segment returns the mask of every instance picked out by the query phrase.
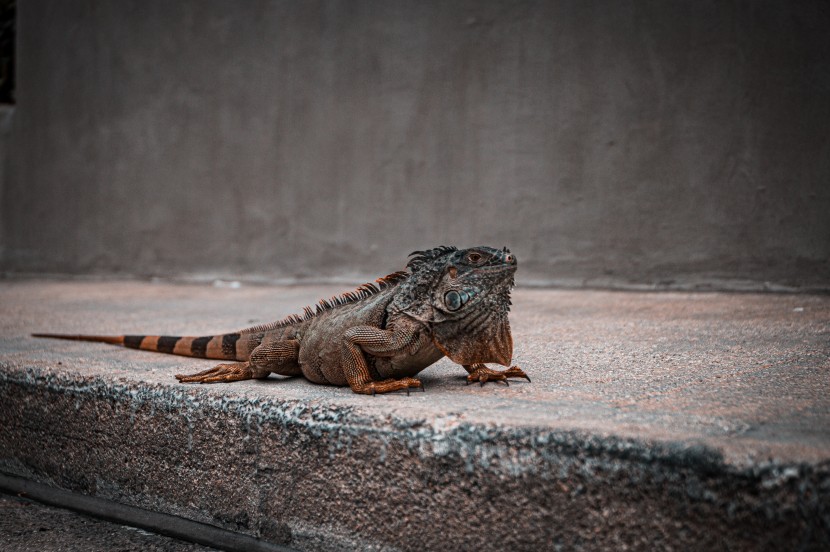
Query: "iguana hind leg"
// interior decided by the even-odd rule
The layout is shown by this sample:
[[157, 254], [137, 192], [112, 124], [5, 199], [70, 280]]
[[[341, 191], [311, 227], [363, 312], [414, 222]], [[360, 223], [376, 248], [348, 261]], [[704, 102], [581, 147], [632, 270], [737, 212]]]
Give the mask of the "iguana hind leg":
[[195, 374], [187, 375], [179, 374], [175, 376], [181, 383], [217, 383], [266, 378], [272, 372], [287, 376], [295, 376], [303, 374], [297, 362], [299, 350], [299, 342], [295, 340], [283, 340], [279, 341], [264, 342], [253, 350], [248, 361], [224, 364], [215, 367]]
[[497, 370], [491, 369], [483, 364], [474, 364], [470, 365], [463, 365], [464, 369], [468, 372], [467, 383], [468, 384], [478, 381], [482, 386], [489, 381], [501, 381], [509, 385], [507, 378], [515, 377], [516, 378], [525, 378], [529, 382], [531, 381], [528, 375], [517, 366], [513, 366], [505, 370]]
[[357, 326], [348, 330], [344, 335], [344, 341], [342, 359], [343, 368], [347, 381], [353, 392], [363, 394], [373, 394], [385, 393], [400, 390], [406, 390], [408, 394], [410, 388], [423, 388], [421, 382], [414, 378], [408, 377], [378, 381], [372, 380], [363, 352], [378, 356], [391, 356], [408, 346], [414, 337], [414, 332], [408, 329], [398, 331], [390, 330], [384, 330], [370, 326]]
[[250, 379], [254, 378], [254, 372], [249, 362], [230, 363], [220, 364], [210, 369], [193, 374], [188, 375], [176, 374], [175, 376], [178, 381], [182, 383], [225, 383]]

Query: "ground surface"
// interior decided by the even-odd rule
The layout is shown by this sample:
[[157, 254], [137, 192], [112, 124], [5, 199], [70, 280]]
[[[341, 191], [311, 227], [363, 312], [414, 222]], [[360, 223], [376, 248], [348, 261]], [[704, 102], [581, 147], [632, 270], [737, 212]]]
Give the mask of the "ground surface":
[[[751, 547], [770, 520], [782, 519], [778, 543], [824, 543], [830, 515], [818, 499], [827, 494], [830, 453], [830, 296], [810, 295], [515, 290], [512, 315], [516, 361], [533, 379], [504, 385], [465, 386], [464, 370], [444, 359], [421, 374], [427, 392], [369, 397], [295, 378], [195, 387], [177, 383], [172, 374], [202, 370], [214, 362], [136, 351], [105, 345], [29, 338], [31, 332], [211, 334], [278, 319], [344, 289], [327, 286], [269, 287], [221, 287], [124, 282], [11, 281], [0, 285], [0, 374], [9, 384], [8, 402], [1, 407], [12, 428], [3, 460], [7, 470], [70, 488], [260, 535], [270, 530], [289, 545], [310, 549], [320, 546], [315, 528], [322, 524], [345, 545], [385, 542], [408, 548], [395, 539], [417, 529], [425, 542], [490, 547], [500, 539], [521, 549], [540, 545], [642, 547], [658, 541], [663, 545], [698, 543], [713, 522], [725, 524], [713, 532], [735, 530], [732, 548]], [[535, 530], [553, 527], [539, 543], [513, 521], [487, 517], [487, 530], [468, 534], [471, 516], [518, 503], [529, 504], [522, 513]], [[80, 428], [67, 440], [54, 427], [75, 414]], [[229, 512], [219, 497], [210, 503], [199, 477], [212, 480], [213, 492], [240, 509]], [[431, 517], [440, 505], [451, 506], [460, 519], [445, 515], [439, 532]], [[26, 442], [25, 435], [41, 432], [53, 453]], [[378, 522], [399, 510], [391, 520], [408, 519], [408, 530]], [[134, 441], [135, 459], [112, 446]], [[31, 389], [43, 389], [44, 406], [35, 408]], [[234, 473], [223, 470], [220, 452], [233, 458]]]
[[94, 552], [211, 552], [215, 549], [181, 541], [145, 531], [87, 517], [64, 509], [52, 507], [28, 500], [0, 493], [0, 548], [5, 552], [70, 552], [75, 551]]

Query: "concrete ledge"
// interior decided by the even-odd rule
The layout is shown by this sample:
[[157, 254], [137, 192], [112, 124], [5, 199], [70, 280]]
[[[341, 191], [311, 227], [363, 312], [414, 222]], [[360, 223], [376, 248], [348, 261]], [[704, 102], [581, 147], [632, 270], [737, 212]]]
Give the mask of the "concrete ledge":
[[822, 296], [621, 293], [518, 290], [513, 320], [518, 360], [535, 381], [504, 386], [465, 387], [457, 369], [444, 361], [424, 372], [427, 393], [369, 398], [295, 379], [195, 387], [176, 383], [174, 371], [203, 368], [206, 362], [95, 345], [27, 339], [34, 330], [190, 333], [227, 330], [278, 317], [333, 291], [328, 288], [243, 288], [239, 290], [129, 283], [14, 282], [0, 285], [3, 333], [0, 363], [0, 471], [65, 489], [202, 522], [299, 549], [554, 549], [558, 548], [825, 549], [830, 543], [830, 414], [827, 342], [830, 298]]

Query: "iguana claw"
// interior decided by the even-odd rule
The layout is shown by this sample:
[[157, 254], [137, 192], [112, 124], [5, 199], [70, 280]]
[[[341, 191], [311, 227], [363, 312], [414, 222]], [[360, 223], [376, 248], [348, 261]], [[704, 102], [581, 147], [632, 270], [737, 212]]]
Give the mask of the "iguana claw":
[[481, 386], [490, 381], [497, 382], [502, 382], [509, 388], [509, 383], [507, 379], [511, 377], [530, 379], [518, 366], [513, 366], [506, 370], [501, 371], [491, 369], [481, 364], [470, 366], [465, 366], [469, 373], [466, 384], [467, 385], [478, 380]]

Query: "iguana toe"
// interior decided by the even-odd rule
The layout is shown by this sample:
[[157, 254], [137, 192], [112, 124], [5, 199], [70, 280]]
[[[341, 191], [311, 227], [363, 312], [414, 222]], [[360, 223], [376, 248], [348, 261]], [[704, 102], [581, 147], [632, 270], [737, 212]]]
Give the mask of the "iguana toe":
[[507, 378], [524, 378], [530, 380], [526, 373], [517, 366], [513, 366], [506, 370], [501, 371], [488, 368], [483, 365], [479, 365], [471, 371], [467, 377], [467, 385], [476, 381], [482, 386], [488, 382], [501, 382], [509, 387], [509, 383]]
[[421, 382], [414, 378], [406, 377], [399, 379], [389, 379], [381, 381], [371, 381], [359, 386], [352, 388], [355, 393], [373, 395], [392, 392], [402, 390], [406, 390], [408, 396], [410, 392], [409, 388], [422, 388]]
[[195, 374], [187, 375], [178, 374], [174, 377], [181, 383], [221, 383], [245, 380], [253, 378], [253, 373], [248, 362], [238, 362], [240, 363], [222, 364], [215, 367]]

